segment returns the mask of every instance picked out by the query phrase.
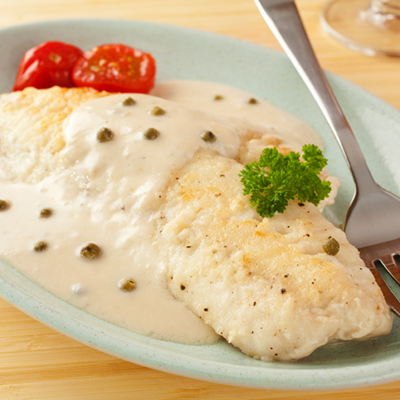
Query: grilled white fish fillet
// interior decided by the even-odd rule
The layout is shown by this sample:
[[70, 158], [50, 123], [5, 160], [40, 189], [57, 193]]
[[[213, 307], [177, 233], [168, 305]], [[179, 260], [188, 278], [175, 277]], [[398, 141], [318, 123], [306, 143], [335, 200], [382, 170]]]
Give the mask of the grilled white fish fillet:
[[30, 87], [24, 90], [0, 95], [0, 178], [9, 180], [35, 182], [41, 179], [57, 167], [58, 158], [53, 156], [65, 146], [63, 134], [63, 125], [64, 121], [74, 109], [89, 99], [106, 96], [108, 92], [98, 92], [89, 88], [63, 88], [55, 86], [49, 89], [39, 90]]
[[[182, 302], [229, 342], [251, 356], [265, 360], [289, 360], [302, 358], [320, 346], [334, 340], [364, 339], [390, 332], [392, 317], [379, 289], [369, 271], [364, 267], [356, 249], [347, 242], [343, 233], [323, 218], [315, 206], [292, 203], [284, 214], [262, 220], [252, 209], [244, 196], [238, 175], [244, 164], [257, 158], [264, 147], [276, 146], [283, 154], [291, 151], [290, 143], [269, 132], [259, 132], [256, 127], [241, 137], [241, 144], [235, 161], [203, 150], [173, 176], [164, 195], [160, 200], [161, 210], [154, 209], [154, 218], [160, 216], [154, 235], [154, 244], [165, 260], [167, 286], [175, 297]], [[59, 154], [64, 147], [63, 124], [72, 111], [88, 99], [109, 95], [86, 89], [63, 89], [55, 87], [47, 90], [30, 89], [0, 96], [0, 113], [5, 116], [0, 121], [0, 180], [35, 183], [57, 170], [65, 168]], [[328, 256], [322, 250], [322, 242], [329, 236], [334, 236], [342, 246], [337, 256]]]
[[[160, 252], [164, 255], [167, 273], [167, 284], [174, 296], [183, 302], [196, 314], [228, 341], [248, 355], [263, 360], [293, 360], [305, 357], [324, 344], [337, 340], [358, 340], [388, 333], [392, 325], [392, 316], [372, 275], [359, 257], [357, 249], [348, 243], [343, 232], [327, 221], [313, 204], [300, 205], [293, 201], [284, 213], [269, 219], [260, 219], [250, 207], [247, 199], [243, 195], [239, 175], [242, 165], [233, 160], [210, 154], [201, 153], [174, 176], [168, 192], [159, 226], [160, 238], [156, 240]], [[322, 250], [322, 244], [329, 235], [340, 243], [340, 250], [336, 256], [329, 256]]]

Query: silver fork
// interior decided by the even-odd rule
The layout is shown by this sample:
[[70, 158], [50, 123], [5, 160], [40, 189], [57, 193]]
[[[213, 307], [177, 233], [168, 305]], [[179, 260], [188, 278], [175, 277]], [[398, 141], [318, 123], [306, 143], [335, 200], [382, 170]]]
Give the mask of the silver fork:
[[[357, 140], [350, 127], [318, 62], [307, 35], [295, 4], [293, 0], [254, 0], [264, 19], [279, 42], [315, 99], [335, 136], [346, 159], [356, 186], [356, 190], [345, 219], [344, 226], [348, 240], [359, 249], [361, 258], [372, 272], [386, 299], [393, 312], [400, 317], [400, 303], [391, 288], [395, 291], [400, 282], [400, 198], [382, 188], [377, 184], [372, 176]], [[390, 282], [387, 278], [391, 278], [395, 282]]]

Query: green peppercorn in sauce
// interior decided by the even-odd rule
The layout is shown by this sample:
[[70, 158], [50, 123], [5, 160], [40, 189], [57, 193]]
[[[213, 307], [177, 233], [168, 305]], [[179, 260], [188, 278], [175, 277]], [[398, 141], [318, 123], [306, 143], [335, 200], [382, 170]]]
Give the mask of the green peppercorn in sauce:
[[[299, 150], [303, 143], [321, 143], [309, 126], [259, 98], [249, 106], [250, 94], [223, 85], [200, 82], [171, 81], [157, 84], [151, 96], [139, 94], [118, 94], [88, 101], [73, 111], [65, 121], [62, 135], [66, 146], [56, 155], [60, 166], [37, 181], [34, 185], [0, 178], [0, 197], [7, 201], [0, 213], [0, 253], [2, 257], [31, 279], [63, 299], [104, 319], [140, 333], [153, 335], [162, 339], [188, 343], [213, 343], [218, 335], [181, 303], [175, 300], [166, 288], [163, 261], [154, 250], [153, 241], [159, 206], [164, 200], [163, 193], [170, 179], [175, 180], [173, 172], [183, 166], [201, 149], [230, 158], [237, 157], [243, 135], [256, 132], [260, 135], [271, 135]], [[150, 129], [156, 130], [159, 134], [146, 139], [145, 134]], [[252, 145], [264, 148], [265, 143], [255, 138]], [[215, 93], [219, 96], [224, 101], [214, 101]], [[32, 251], [36, 243], [38, 251]]]

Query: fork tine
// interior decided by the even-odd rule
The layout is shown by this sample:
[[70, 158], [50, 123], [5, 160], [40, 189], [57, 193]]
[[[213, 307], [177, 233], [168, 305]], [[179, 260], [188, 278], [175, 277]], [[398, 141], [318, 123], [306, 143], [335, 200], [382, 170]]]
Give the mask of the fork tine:
[[[380, 260], [376, 260], [368, 264], [367, 266], [373, 274], [377, 283], [381, 289], [386, 301], [394, 313], [398, 316], [400, 316], [400, 303], [399, 301], [390, 288], [382, 276], [380, 270], [379, 272], [379, 267], [383, 268], [386, 270], [388, 270], [385, 264]], [[397, 283], [397, 279], [393, 278]], [[388, 271], [391, 276], [393, 275]]]
[[400, 285], [400, 257], [398, 254], [394, 254], [392, 255], [391, 256], [391, 261], [392, 262], [388, 263], [382, 261], [382, 263], [384, 267], [395, 281]]

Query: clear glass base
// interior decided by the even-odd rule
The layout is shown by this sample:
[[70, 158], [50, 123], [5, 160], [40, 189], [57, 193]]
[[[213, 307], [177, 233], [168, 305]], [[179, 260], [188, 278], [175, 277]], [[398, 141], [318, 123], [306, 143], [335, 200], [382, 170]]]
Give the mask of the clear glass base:
[[332, 0], [326, 6], [323, 12], [321, 20], [322, 25], [325, 31], [350, 49], [370, 55], [400, 56], [400, 1], [396, 0]]

